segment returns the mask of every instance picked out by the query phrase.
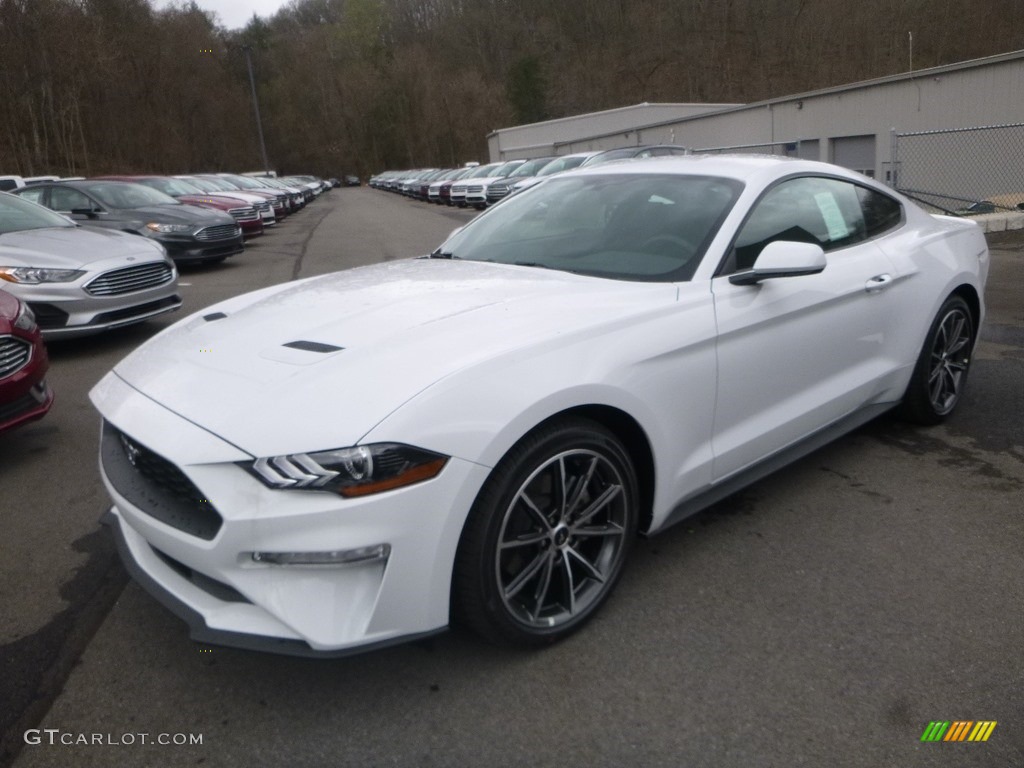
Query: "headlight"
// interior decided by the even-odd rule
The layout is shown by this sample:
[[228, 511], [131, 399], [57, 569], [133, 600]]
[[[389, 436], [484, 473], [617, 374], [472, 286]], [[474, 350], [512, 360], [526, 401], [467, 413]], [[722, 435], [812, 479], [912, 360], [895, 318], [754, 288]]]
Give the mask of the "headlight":
[[26, 331], [30, 331], [34, 329], [36, 325], [35, 315], [25, 302], [20, 302], [20, 308], [17, 316], [13, 324], [18, 329]]
[[148, 230], [159, 233], [185, 234], [190, 233], [195, 229], [192, 225], [184, 224], [167, 224], [150, 222], [145, 225]]
[[449, 457], [402, 444], [383, 443], [306, 454], [302, 453], [258, 459], [251, 463], [245, 461], [240, 465], [270, 488], [335, 492], [346, 497], [358, 497], [394, 489], [433, 478], [441, 472]]
[[0, 267], [0, 279], [13, 283], [24, 284], [57, 283], [73, 281], [86, 272], [79, 270], [56, 269], [29, 267]]

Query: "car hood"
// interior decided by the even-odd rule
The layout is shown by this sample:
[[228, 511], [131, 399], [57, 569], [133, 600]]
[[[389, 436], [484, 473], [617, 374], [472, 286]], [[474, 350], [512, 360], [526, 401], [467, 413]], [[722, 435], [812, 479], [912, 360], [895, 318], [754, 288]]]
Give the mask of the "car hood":
[[126, 210], [119, 212], [140, 220], [174, 224], [193, 224], [199, 226], [207, 226], [234, 223], [234, 219], [228, 214], [206, 208], [186, 204], [176, 205], [167, 204], [141, 207]]
[[155, 401], [255, 456], [330, 449], [354, 444], [385, 417], [437, 381], [498, 356], [621, 323], [626, 316], [644, 314], [675, 301], [675, 285], [604, 280], [533, 268], [433, 259], [415, 259], [355, 269], [267, 289], [211, 307], [174, 325], [116, 365], [115, 374]]
[[63, 268], [77, 268], [119, 256], [137, 256], [145, 260], [164, 259], [164, 252], [160, 246], [145, 238], [113, 230], [88, 227], [60, 227], [14, 232], [0, 235], [0, 265]]

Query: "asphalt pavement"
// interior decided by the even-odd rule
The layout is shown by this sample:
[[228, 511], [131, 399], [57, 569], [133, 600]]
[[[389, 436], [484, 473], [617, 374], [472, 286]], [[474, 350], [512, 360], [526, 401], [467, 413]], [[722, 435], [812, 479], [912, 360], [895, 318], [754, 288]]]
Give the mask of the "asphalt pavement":
[[[314, 661], [196, 645], [183, 624], [125, 577], [108, 535], [97, 523], [106, 503], [95, 461], [98, 418], [87, 403], [87, 391], [119, 358], [173, 320], [174, 316], [107, 336], [52, 345], [52, 381], [59, 400], [45, 420], [0, 438], [0, 507], [7, 532], [0, 540], [0, 717], [7, 762], [21, 768], [52, 766], [776, 766], [1024, 766], [1024, 574], [1021, 567], [1024, 530], [1024, 236], [994, 235], [988, 318], [962, 407], [944, 426], [921, 430], [884, 417], [657, 537], [639, 542], [615, 595], [586, 629], [553, 648], [532, 654], [495, 648], [458, 629], [426, 642], [333, 661]], [[361, 188], [335, 190], [222, 266], [183, 273], [185, 312], [270, 283], [429, 251], [472, 215]], [[990, 720], [998, 723], [985, 743], [923, 743], [921, 733], [934, 720]]]

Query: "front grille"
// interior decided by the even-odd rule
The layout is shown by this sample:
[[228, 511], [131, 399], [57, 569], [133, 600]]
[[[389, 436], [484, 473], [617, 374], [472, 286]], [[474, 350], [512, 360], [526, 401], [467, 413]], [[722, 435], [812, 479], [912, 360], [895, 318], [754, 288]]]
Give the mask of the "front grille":
[[195, 235], [196, 239], [207, 241], [226, 239], [235, 237], [240, 233], [236, 224], [226, 224], [207, 227], [200, 230]]
[[260, 202], [253, 205], [258, 211], [263, 212], [271, 212], [271, 205], [267, 202]]
[[27, 340], [11, 336], [0, 336], [0, 379], [5, 378], [12, 375], [26, 366], [31, 358], [32, 345]]
[[245, 208], [235, 208], [227, 210], [229, 214], [238, 221], [247, 221], [255, 218], [259, 215], [254, 207], [247, 207]]
[[467, 187], [466, 190], [467, 195], [470, 194], [479, 194], [483, 192], [483, 185], [473, 185]]
[[212, 540], [219, 531], [223, 521], [216, 509], [203, 494], [176, 465], [120, 431], [104, 420], [101, 438], [101, 462], [107, 478], [119, 494], [140, 510], [163, 523], [204, 540]]
[[94, 296], [114, 296], [143, 290], [165, 284], [173, 279], [174, 271], [170, 264], [161, 261], [131, 266], [110, 271], [102, 274], [85, 286], [85, 291]]

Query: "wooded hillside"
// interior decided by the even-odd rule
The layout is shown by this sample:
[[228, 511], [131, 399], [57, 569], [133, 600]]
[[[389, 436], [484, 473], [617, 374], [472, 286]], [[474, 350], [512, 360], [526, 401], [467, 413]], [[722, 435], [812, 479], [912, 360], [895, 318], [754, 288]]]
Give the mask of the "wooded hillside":
[[257, 169], [261, 165], [243, 46], [251, 47], [271, 166], [288, 172], [365, 173], [386, 168], [454, 164], [486, 157], [486, 134], [499, 127], [644, 102], [745, 102], [907, 71], [910, 64], [909, 32], [913, 32], [913, 67], [917, 69], [1024, 48], [1024, 18], [1019, 0], [700, 0], [296, 0], [269, 20], [253, 18], [243, 30], [224, 30], [193, 3], [157, 12], [147, 0], [0, 0], [0, 173], [90, 175], [112, 172], [170, 172]]

